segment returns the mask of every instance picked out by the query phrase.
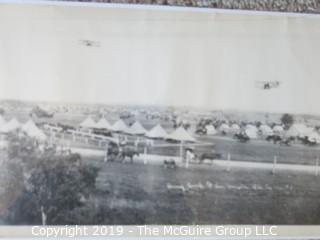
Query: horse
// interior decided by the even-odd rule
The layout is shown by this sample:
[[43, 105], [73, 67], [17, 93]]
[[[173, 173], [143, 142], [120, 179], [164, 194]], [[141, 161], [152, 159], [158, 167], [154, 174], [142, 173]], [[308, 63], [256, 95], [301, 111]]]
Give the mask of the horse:
[[309, 137], [307, 136], [303, 137], [298, 137], [299, 140], [304, 144], [309, 146], [313, 146], [317, 145], [317, 142], [315, 141], [310, 141]]
[[213, 161], [216, 159], [220, 159], [222, 158], [222, 154], [218, 153], [211, 152], [213, 153], [202, 153], [199, 158], [199, 162], [200, 164], [204, 162], [204, 160], [208, 160]]
[[121, 151], [120, 151], [119, 155], [120, 159], [122, 159], [123, 164], [124, 163], [127, 156], [129, 158], [131, 163], [133, 163], [133, 160], [134, 156], [139, 156], [140, 154], [139, 152], [131, 148], [125, 148]]
[[266, 137], [266, 140], [269, 141], [273, 141], [274, 145], [275, 144], [279, 143], [284, 140], [280, 137], [282, 136], [276, 135], [270, 135]]
[[288, 139], [284, 139], [279, 142], [280, 146], [291, 146], [291, 142], [293, 141], [292, 138], [286, 138]]
[[116, 143], [112, 142], [111, 141], [108, 145], [108, 151], [107, 149], [108, 155], [108, 160], [109, 158], [111, 162], [115, 160], [118, 156], [120, 151], [119, 152], [119, 147]]
[[251, 139], [244, 133], [238, 133], [234, 134], [233, 138], [236, 139], [237, 139], [241, 142], [245, 143], [249, 141]]
[[175, 160], [164, 160], [163, 164], [164, 168], [169, 168], [176, 169], [177, 167]]
[[198, 127], [195, 132], [197, 133], [195, 134], [202, 135], [206, 135], [207, 133], [206, 129], [203, 127]]

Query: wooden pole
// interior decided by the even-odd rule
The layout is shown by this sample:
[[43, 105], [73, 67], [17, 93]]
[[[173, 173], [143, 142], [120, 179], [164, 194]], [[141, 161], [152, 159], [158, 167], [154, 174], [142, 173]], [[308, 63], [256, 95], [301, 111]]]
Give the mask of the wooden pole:
[[277, 161], [277, 156], [274, 156], [273, 168], [272, 173], [275, 174]]
[[190, 167], [189, 166], [189, 164], [190, 156], [189, 151], [187, 151], [186, 154], [186, 168]]
[[181, 141], [180, 148], [180, 154], [181, 162], [183, 162], [183, 141]]
[[105, 151], [104, 162], [107, 162], [108, 160], [108, 145]]
[[145, 146], [144, 149], [144, 164], [147, 164], [147, 146]]
[[314, 175], [318, 176], [319, 174], [319, 159], [317, 156], [316, 163], [316, 174]]
[[231, 156], [229, 152], [227, 156], [228, 164], [227, 171], [229, 172], [231, 169]]

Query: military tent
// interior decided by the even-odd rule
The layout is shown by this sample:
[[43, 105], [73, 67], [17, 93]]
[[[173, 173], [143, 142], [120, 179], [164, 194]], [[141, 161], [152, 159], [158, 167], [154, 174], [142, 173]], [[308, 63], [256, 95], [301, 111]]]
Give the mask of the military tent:
[[109, 130], [113, 128], [112, 127], [110, 123], [104, 118], [102, 118], [95, 124], [95, 128], [101, 129], [105, 129]]
[[6, 124], [6, 122], [4, 118], [0, 115], [0, 127], [1, 127]]
[[89, 116], [81, 123], [80, 122], [80, 127], [87, 128], [96, 128], [96, 124], [94, 120]]
[[170, 134], [169, 134], [167, 138], [170, 139], [183, 142], [187, 141], [194, 142], [196, 141], [195, 138], [194, 138], [182, 127], [180, 127], [175, 130], [175, 131]]
[[255, 125], [251, 124], [247, 124], [245, 128], [246, 129], [252, 129], [256, 131], [258, 131], [257, 127]]
[[129, 129], [125, 123], [122, 119], [120, 119], [113, 124], [111, 129], [114, 131], [118, 132], [122, 132], [129, 133]]
[[245, 133], [250, 139], [254, 139], [258, 138], [258, 132], [256, 128], [249, 128], [251, 127], [245, 129]]
[[46, 140], [47, 137], [46, 136], [35, 124], [32, 120], [30, 120], [22, 126], [22, 130], [29, 136], [35, 138], [39, 140]]
[[290, 127], [286, 133], [286, 137], [305, 137], [312, 133], [313, 131], [313, 129], [306, 126], [306, 125], [300, 123], [298, 124], [294, 124]]
[[239, 132], [240, 130], [240, 126], [237, 124], [235, 123], [231, 125], [231, 131], [234, 132]]
[[228, 124], [224, 123], [220, 126], [219, 130], [222, 132], [225, 132], [226, 133], [230, 131], [230, 128]]
[[213, 135], [217, 133], [217, 132], [214, 126], [210, 124], [205, 126], [206, 130], [206, 134], [209, 135]]
[[160, 124], [158, 124], [146, 133], [146, 136], [150, 138], [167, 138], [168, 134], [167, 133], [162, 127]]
[[260, 132], [261, 130], [262, 135], [267, 136], [273, 135], [273, 131], [268, 125], [262, 124], [259, 128]]
[[284, 132], [284, 128], [280, 125], [275, 125], [272, 130], [273, 130], [273, 133], [277, 135], [279, 135], [283, 133]]
[[0, 132], [2, 132], [7, 133], [15, 130], [20, 128], [21, 126], [21, 125], [16, 118], [12, 118], [12, 119], [1, 127], [0, 128]]
[[133, 122], [135, 123], [130, 127], [129, 132], [132, 134], [142, 135], [147, 133], [147, 130], [142, 126], [140, 122], [136, 121], [137, 122]]
[[307, 136], [309, 141], [312, 142], [316, 143], [320, 143], [320, 135], [316, 132], [312, 132]]

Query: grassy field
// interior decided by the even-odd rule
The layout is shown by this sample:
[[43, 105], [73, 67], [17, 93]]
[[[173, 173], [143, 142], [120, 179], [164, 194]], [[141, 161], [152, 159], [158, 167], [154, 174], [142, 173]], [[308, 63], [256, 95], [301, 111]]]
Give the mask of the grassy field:
[[[96, 159], [85, 159], [85, 163], [96, 165], [101, 169], [96, 184], [97, 189], [94, 198], [94, 202], [108, 213], [92, 224], [193, 224], [320, 224], [319, 216], [320, 210], [319, 200], [320, 194], [319, 185], [320, 179], [314, 176], [281, 172], [273, 176], [269, 171], [250, 171], [233, 169], [230, 173], [218, 168], [189, 169], [179, 168], [177, 170], [165, 169], [161, 166], [137, 164], [105, 163]], [[167, 190], [167, 183], [187, 186], [188, 182], [192, 184], [202, 183], [205, 189], [195, 189], [183, 193], [178, 190]]]
[[[317, 157], [320, 159], [320, 150], [319, 146], [306, 146], [299, 144], [294, 144], [291, 146], [282, 146], [268, 142], [264, 140], [252, 140], [247, 143], [241, 143], [235, 140], [230, 137], [202, 137], [198, 139], [200, 140], [210, 142], [215, 144], [215, 150], [223, 155], [225, 159], [230, 152], [232, 160], [248, 161], [261, 162], [273, 162], [274, 156], [277, 156], [278, 163], [287, 163], [302, 164], [315, 165]], [[207, 151], [207, 147], [197, 147], [198, 152]]]
[[[317, 146], [312, 147], [295, 144], [289, 147], [276, 145], [263, 140], [253, 140], [248, 143], [241, 143], [229, 137], [218, 137], [199, 137], [198, 139], [203, 142], [212, 144], [213, 145], [199, 146], [194, 147], [195, 151], [198, 155], [204, 152], [209, 152], [212, 150], [222, 154], [222, 159], [227, 159], [227, 155], [229, 152], [233, 161], [271, 162], [273, 162], [274, 156], [277, 156], [277, 163], [287, 163], [298, 164], [315, 165], [318, 157], [320, 160], [320, 148]], [[176, 143], [175, 145], [164, 147], [148, 147], [148, 154], [154, 154], [168, 156], [179, 156], [180, 152], [180, 148]], [[76, 142], [71, 141], [71, 145], [75, 147], [80, 147], [98, 149], [103, 149], [105, 145], [104, 143], [99, 147], [97, 140], [89, 140], [87, 144], [82, 140], [78, 138]], [[169, 143], [162, 141], [155, 141], [155, 146], [160, 145], [168, 145]], [[141, 153], [145, 150], [142, 144], [138, 149]], [[72, 140], [71, 136], [66, 135], [65, 140]]]

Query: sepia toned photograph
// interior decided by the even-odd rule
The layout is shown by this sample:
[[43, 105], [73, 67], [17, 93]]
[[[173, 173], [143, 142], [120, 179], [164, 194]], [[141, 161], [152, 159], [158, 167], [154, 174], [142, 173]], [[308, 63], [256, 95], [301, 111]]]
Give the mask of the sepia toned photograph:
[[228, 12], [173, 10], [154, 8], [101, 7], [76, 5], [68, 6], [0, 3], [0, 128], [0, 224], [5, 225], [171, 225], [252, 224], [277, 225], [315, 225], [320, 223], [320, 67], [320, 18], [314, 15], [256, 14]]

